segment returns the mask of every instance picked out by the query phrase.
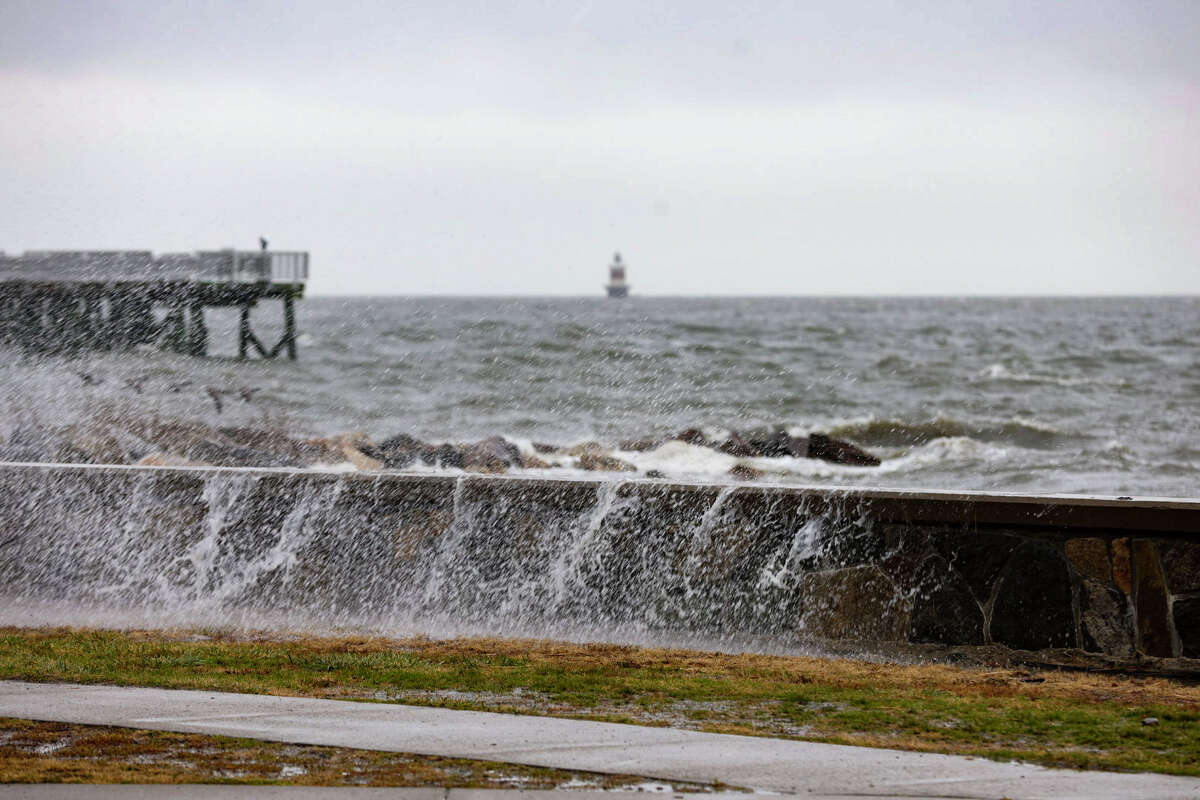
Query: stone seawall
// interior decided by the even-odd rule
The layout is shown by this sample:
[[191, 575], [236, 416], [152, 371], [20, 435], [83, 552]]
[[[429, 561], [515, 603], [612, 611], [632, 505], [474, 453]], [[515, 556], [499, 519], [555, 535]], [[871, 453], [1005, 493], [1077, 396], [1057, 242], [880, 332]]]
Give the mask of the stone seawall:
[[756, 636], [791, 644], [814, 640], [1004, 645], [1022, 649], [1071, 647], [1118, 656], [1200, 657], [1200, 501], [1030, 496], [621, 481], [298, 471], [2, 464], [0, 473], [0, 601], [24, 608], [61, 608], [59, 620], [97, 608], [163, 624], [246, 624], [269, 617], [293, 626], [359, 626], [377, 629], [476, 630], [515, 634]]

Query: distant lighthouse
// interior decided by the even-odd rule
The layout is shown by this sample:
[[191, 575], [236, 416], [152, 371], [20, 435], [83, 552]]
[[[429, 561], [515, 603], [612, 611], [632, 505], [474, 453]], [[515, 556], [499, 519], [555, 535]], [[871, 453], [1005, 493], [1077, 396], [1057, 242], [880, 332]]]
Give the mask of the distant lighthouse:
[[614, 297], [619, 298], [628, 296], [629, 287], [626, 281], [626, 268], [619, 252], [614, 254], [613, 260], [609, 267], [609, 282], [605, 287], [609, 297]]

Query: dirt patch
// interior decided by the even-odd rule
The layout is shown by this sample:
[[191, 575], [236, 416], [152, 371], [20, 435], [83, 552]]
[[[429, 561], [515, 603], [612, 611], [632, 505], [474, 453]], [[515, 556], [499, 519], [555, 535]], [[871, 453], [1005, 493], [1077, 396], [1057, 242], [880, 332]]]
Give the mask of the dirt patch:
[[[509, 789], [568, 789], [636, 791], [652, 785], [646, 778], [629, 775], [609, 775], [481, 761], [328, 747], [305, 746], [226, 737], [0, 718], [0, 783], [227, 783], [336, 786], [425, 786]], [[708, 792], [717, 787], [712, 785], [658, 782], [653, 785], [669, 792]]]
[[443, 640], [229, 634], [216, 631], [134, 632], [0, 629], [0, 678], [155, 686], [401, 703], [561, 717], [959, 754], [1060, 766], [1200, 775], [1200, 684], [1171, 677], [1066, 666], [1023, 666], [1017, 663], [923, 663], [697, 651], [521, 639], [480, 638]]

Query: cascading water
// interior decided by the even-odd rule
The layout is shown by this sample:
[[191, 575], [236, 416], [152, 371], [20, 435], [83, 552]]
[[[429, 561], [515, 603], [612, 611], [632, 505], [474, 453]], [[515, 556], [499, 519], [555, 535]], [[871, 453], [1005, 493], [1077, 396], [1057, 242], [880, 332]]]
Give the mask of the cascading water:
[[612, 510], [618, 498], [619, 482], [610, 482], [600, 485], [596, 506], [589, 512], [585, 527], [579, 535], [572, 536], [565, 547], [560, 548], [549, 570], [549, 597], [551, 614], [558, 616], [571, 599], [579, 594], [583, 586], [582, 579], [588, 565], [594, 565], [600, 562], [603, 552], [603, 541], [597, 538], [605, 519]]
[[173, 565], [179, 568], [182, 579], [175, 584], [185, 587], [184, 595], [175, 597], [170, 584], [161, 586], [173, 606], [184, 606], [227, 594], [222, 589], [229, 577], [222, 572], [225, 565], [221, 563], [222, 550], [228, 539], [224, 535], [228, 523], [235, 514], [255, 482], [255, 476], [240, 474], [223, 474], [210, 477], [204, 484], [203, 498], [207, 511], [204, 520], [203, 537], [188, 548]]
[[809, 578], [844, 563], [841, 554], [874, 537], [853, 502], [799, 506], [734, 487], [673, 487], [636, 482], [526, 481], [477, 477], [349, 476], [317, 473], [226, 470], [97, 469], [78, 471], [60, 503], [48, 503], [58, 478], [53, 470], [32, 470], [23, 476], [26, 502], [5, 504], [0, 524], [16, 538], [0, 543], [0, 572], [10, 623], [209, 625], [303, 629], [357, 628], [396, 633], [486, 632], [495, 634], [627, 638], [766, 636], [803, 633], [808, 615], [822, 600], [810, 594]]

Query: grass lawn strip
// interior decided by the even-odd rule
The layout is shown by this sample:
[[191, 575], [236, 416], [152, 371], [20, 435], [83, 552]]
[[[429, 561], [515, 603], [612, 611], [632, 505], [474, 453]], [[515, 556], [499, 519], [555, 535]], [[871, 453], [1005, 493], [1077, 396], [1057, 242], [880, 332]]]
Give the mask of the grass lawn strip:
[[635, 790], [640, 786], [660, 785], [665, 792], [710, 791], [717, 787], [690, 783], [650, 781], [636, 776], [608, 775], [466, 759], [391, 753], [358, 749], [287, 744], [229, 737], [0, 718], [0, 783], [141, 783], [145, 784], [204, 783], [333, 786], [434, 786], [454, 788]]
[[488, 638], [458, 640], [236, 636], [219, 633], [0, 629], [0, 678], [185, 688], [404, 703], [600, 720], [1028, 761], [1051, 766], [1200, 775], [1200, 687], [1162, 678], [1137, 678], [1072, 672], [969, 668], [941, 664], [894, 665], [852, 660], [718, 653]]

